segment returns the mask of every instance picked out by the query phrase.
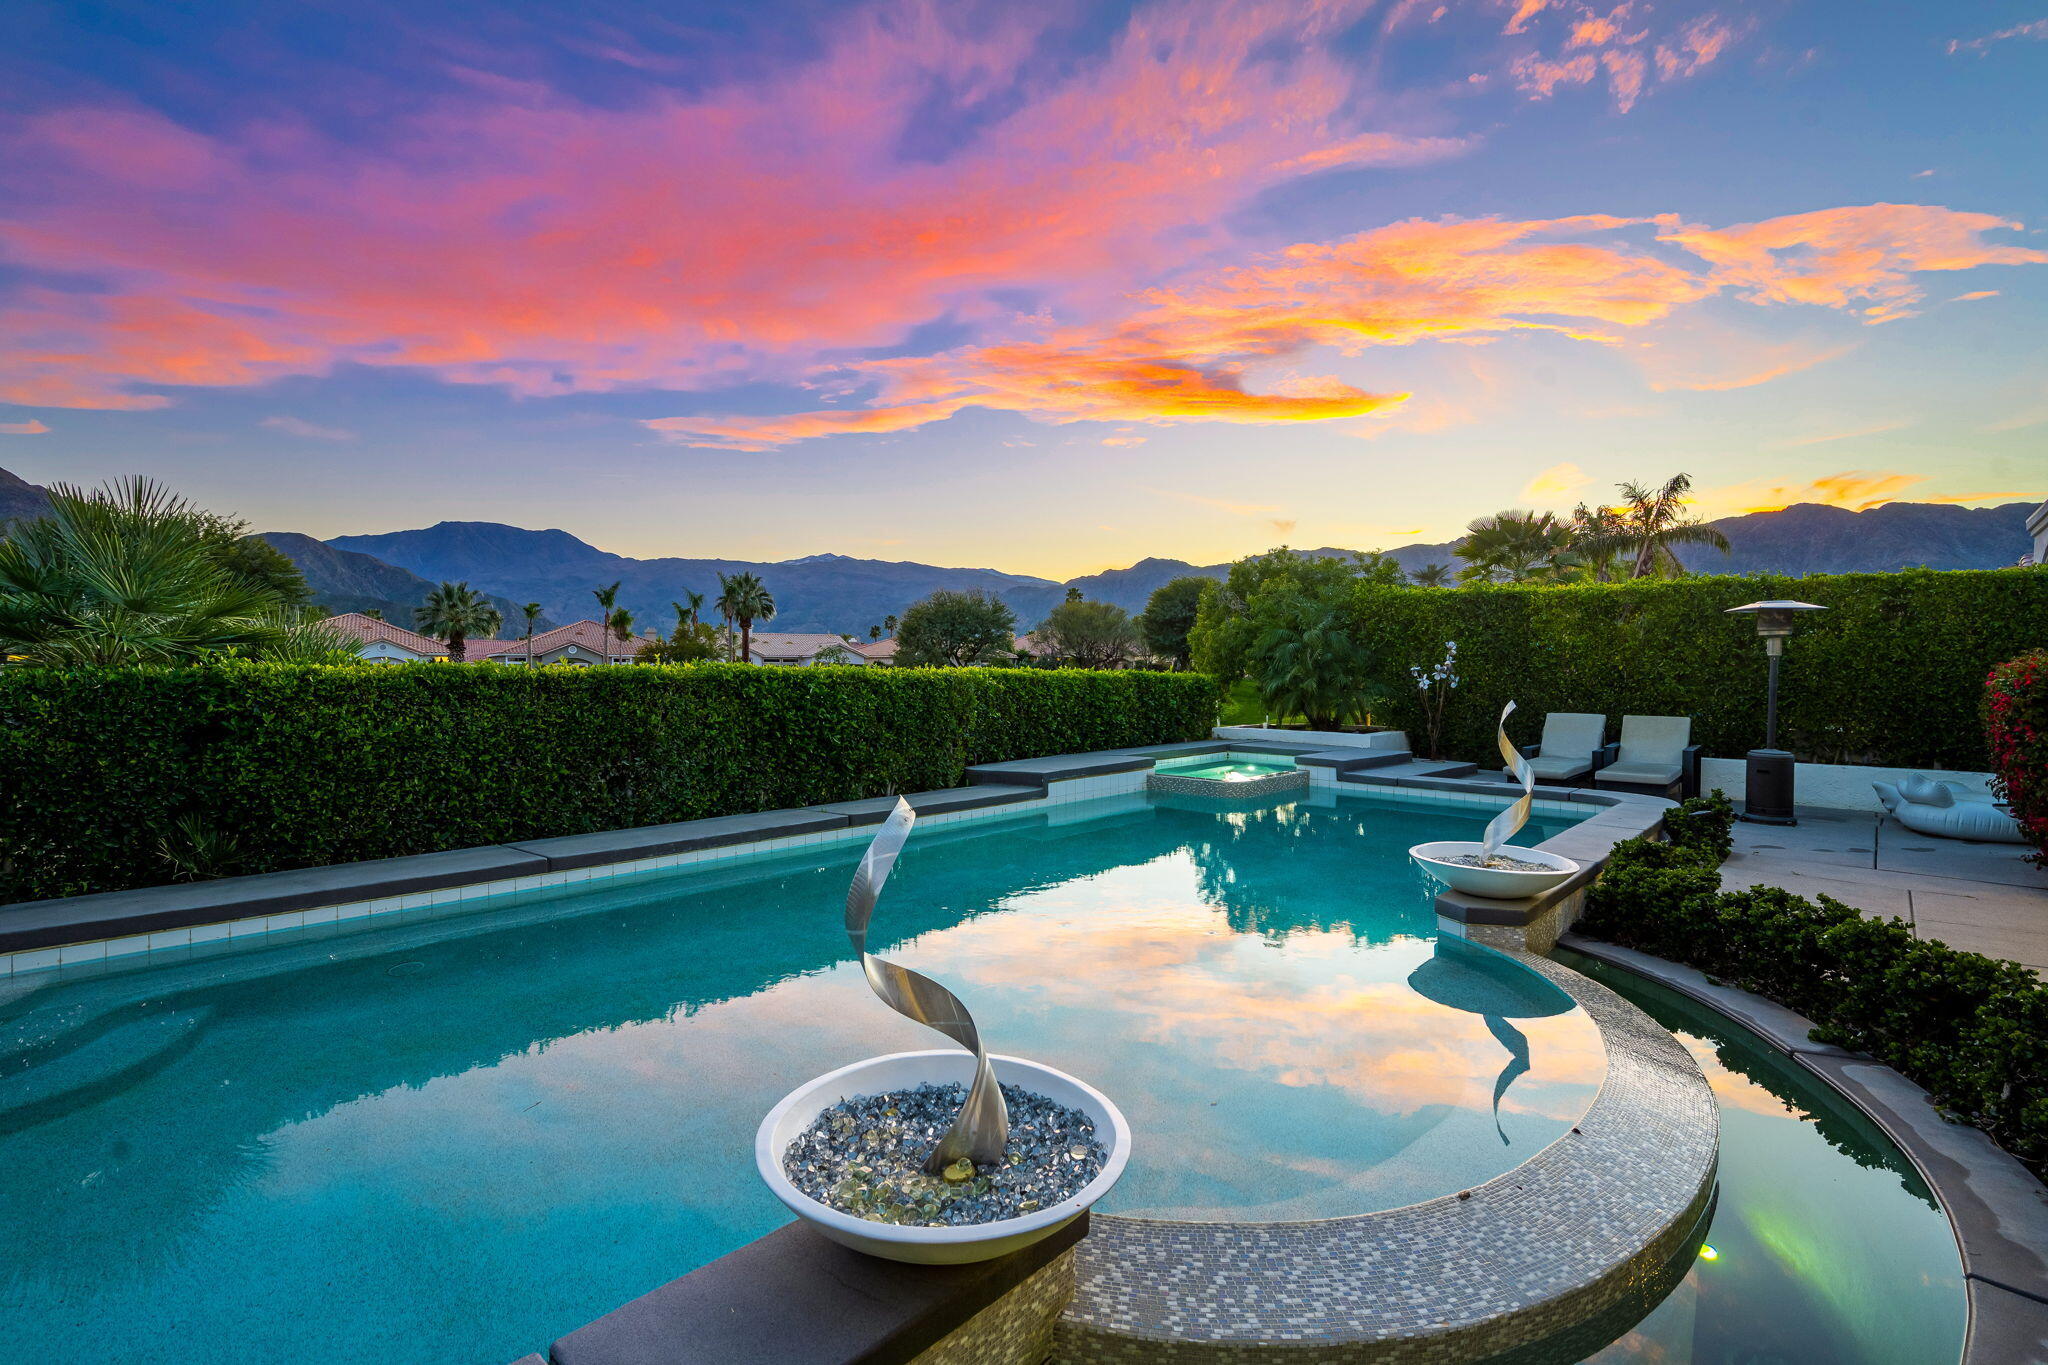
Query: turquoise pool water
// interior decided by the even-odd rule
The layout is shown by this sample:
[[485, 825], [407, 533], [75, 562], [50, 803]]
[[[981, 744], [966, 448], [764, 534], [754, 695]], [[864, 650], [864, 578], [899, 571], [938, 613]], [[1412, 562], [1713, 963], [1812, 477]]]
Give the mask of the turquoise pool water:
[[1217, 781], [1238, 781], [1292, 771], [1295, 766], [1291, 761], [1280, 759], [1241, 758], [1233, 756], [1200, 756], [1192, 759], [1159, 762], [1155, 767], [1157, 772], [1178, 776], [1205, 778]]
[[[751, 1138], [761, 1114], [798, 1082], [868, 1054], [934, 1045], [931, 1035], [877, 1003], [848, 959], [840, 910], [857, 843], [527, 894], [468, 913], [345, 933], [306, 931], [250, 948], [77, 976], [19, 976], [0, 990], [0, 1328], [21, 1360], [474, 1362], [499, 1365], [786, 1221], [752, 1171]], [[874, 947], [958, 990], [997, 1049], [1030, 1055], [1096, 1083], [1122, 1105], [1138, 1135], [1131, 1168], [1106, 1208], [1192, 1217], [1314, 1218], [1396, 1205], [1470, 1185], [1517, 1164], [1564, 1131], [1589, 1103], [1605, 1066], [1593, 1026], [1560, 992], [1494, 953], [1435, 942], [1428, 885], [1402, 854], [1421, 839], [1476, 837], [1488, 812], [1316, 792], [1257, 809], [1173, 796], [1115, 798], [916, 832], [876, 917]], [[1540, 817], [1520, 837], [1534, 843], [1560, 827]]]
[[1945, 1216], [1905, 1157], [1853, 1106], [1750, 1036], [1691, 1003], [1626, 975], [1567, 958], [1639, 1004], [1679, 1037], [1702, 1067], [1719, 1101], [1721, 1116], [1719, 1198], [1705, 1239], [1712, 1259], [1702, 1256], [1669, 1295], [1617, 1341], [1589, 1358], [1592, 1365], [1951, 1365], [1959, 1359], [1967, 1317], [1959, 1256]]

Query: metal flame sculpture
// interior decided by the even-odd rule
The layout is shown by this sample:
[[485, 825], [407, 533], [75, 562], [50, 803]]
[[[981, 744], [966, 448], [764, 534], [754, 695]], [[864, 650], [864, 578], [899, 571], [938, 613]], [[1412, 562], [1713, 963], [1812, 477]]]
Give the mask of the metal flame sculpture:
[[1523, 794], [1515, 803], [1498, 813], [1488, 824], [1484, 832], [1482, 847], [1482, 864], [1491, 864], [1501, 846], [1526, 824], [1533, 806], [1534, 772], [1528, 761], [1508, 739], [1505, 729], [1505, 721], [1516, 709], [1515, 701], [1509, 700], [1504, 707], [1497, 726], [1497, 742], [1499, 750], [1509, 769], [1522, 784]]
[[866, 952], [866, 939], [870, 919], [884, 884], [915, 822], [915, 812], [901, 797], [870, 844], [853, 876], [846, 900], [845, 927], [872, 989], [884, 1002], [903, 1015], [936, 1030], [975, 1054], [975, 1075], [961, 1112], [927, 1158], [924, 1169], [934, 1175], [964, 1156], [980, 1166], [1000, 1161], [1008, 1136], [1007, 1112], [995, 1074], [972, 1018], [959, 999], [933, 979]]

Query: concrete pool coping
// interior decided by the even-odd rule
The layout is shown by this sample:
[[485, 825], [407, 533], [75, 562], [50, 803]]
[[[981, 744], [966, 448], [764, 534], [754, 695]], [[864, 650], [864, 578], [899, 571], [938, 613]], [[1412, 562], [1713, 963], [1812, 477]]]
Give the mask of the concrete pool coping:
[[1866, 1055], [1811, 1040], [1811, 1020], [1764, 997], [1713, 981], [1696, 969], [1580, 935], [1566, 935], [1557, 946], [1655, 984], [1710, 1010], [1782, 1054], [1859, 1110], [1906, 1156], [1935, 1195], [1958, 1243], [1968, 1305], [1968, 1322], [1961, 1365], [2005, 1365], [2009, 1362], [2048, 1360], [2048, 1187], [1980, 1130], [1944, 1120], [1926, 1091], [1898, 1072]]
[[[399, 857], [0, 905], [0, 977], [187, 948], [219, 940], [288, 931], [399, 912], [422, 912], [474, 899], [680, 865], [858, 838], [896, 799], [886, 796]], [[1430, 793], [1492, 800], [1515, 790], [1502, 784], [1407, 776], [1312, 762], [1329, 751], [1327, 743], [1233, 736], [970, 766], [965, 786], [903, 795], [929, 824], [1016, 812], [1142, 789], [1156, 761], [1230, 752], [1285, 755], [1307, 770], [1313, 785], [1341, 784], [1339, 791], [1429, 798]], [[1605, 808], [1586, 821], [1605, 847], [1659, 819], [1666, 802], [1623, 794], [1543, 789], [1539, 798]], [[1540, 917], [1544, 910], [1492, 901], [1469, 910], [1440, 899], [1439, 915], [1472, 914], [1474, 924]], [[1353, 747], [1337, 754], [1342, 763], [1375, 752]], [[1634, 813], [1602, 822], [1614, 810]]]
[[1056, 1329], [1062, 1365], [1107, 1365], [1111, 1362], [1403, 1361], [1479, 1359], [1548, 1339], [1624, 1299], [1636, 1283], [1681, 1252], [1713, 1195], [1718, 1153], [1718, 1109], [1698, 1065], [1671, 1034], [1609, 988], [1546, 958], [1512, 951], [1509, 956], [1564, 989], [1597, 1026], [1608, 1058], [1602, 1086], [1575, 1127], [1526, 1161], [1475, 1187], [1402, 1208], [1302, 1222], [1183, 1222], [1096, 1212], [1089, 1239], [1077, 1249], [1077, 1295]]

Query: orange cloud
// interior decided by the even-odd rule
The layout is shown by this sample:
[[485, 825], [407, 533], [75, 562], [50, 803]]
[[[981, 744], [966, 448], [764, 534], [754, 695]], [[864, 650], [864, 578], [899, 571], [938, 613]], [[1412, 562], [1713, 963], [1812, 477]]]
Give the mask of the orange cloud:
[[1574, 462], [1554, 465], [1542, 471], [1529, 480], [1522, 493], [1522, 499], [1542, 503], [1562, 499], [1593, 482]]
[[[1627, 113], [1639, 100], [1653, 80], [1667, 83], [1691, 77], [1715, 62], [1747, 29], [1710, 12], [1653, 41], [1650, 26], [1634, 27], [1652, 16], [1648, 7], [1637, 17], [1633, 0], [1604, 13], [1589, 5], [1570, 0], [1557, 8], [1563, 16], [1564, 38], [1557, 50], [1547, 52], [1541, 47], [1515, 55], [1507, 69], [1518, 88], [1532, 99], [1549, 99], [1560, 87], [1592, 85], [1604, 72], [1617, 112]], [[1536, 0], [1518, 7], [1505, 32], [1513, 35], [1530, 30], [1535, 17], [1552, 7], [1548, 0]]]
[[[1909, 271], [1971, 263], [2020, 263], [2041, 253], [1983, 243], [1976, 234], [2002, 220], [1927, 207], [1912, 214], [1916, 235], [1905, 242], [1895, 217], [1839, 209], [1717, 232], [1681, 226], [1676, 218], [1629, 219], [1600, 215], [1551, 220], [1407, 221], [1332, 243], [1305, 243], [1137, 295], [1121, 322], [1055, 326], [1033, 319], [1034, 336], [931, 355], [841, 366], [841, 378], [872, 383], [878, 390], [867, 408], [749, 417], [705, 416], [652, 419], [645, 424], [682, 444], [760, 450], [843, 431], [909, 429], [972, 407], [1021, 413], [1053, 423], [1306, 422], [1384, 413], [1409, 395], [1369, 391], [1335, 379], [1288, 378], [1256, 389], [1249, 382], [1262, 368], [1320, 347], [1354, 355], [1379, 346], [1483, 340], [1523, 330], [1618, 345], [1623, 331], [1662, 321], [1679, 308], [1733, 288], [1753, 304], [1799, 301], [1846, 308], [1860, 299], [1859, 290], [1913, 291]], [[1757, 346], [1745, 341], [1738, 354], [1708, 374], [1664, 372], [1651, 386], [1716, 391], [1752, 386], [1823, 363], [1852, 349], [1799, 342]], [[1701, 252], [1707, 269], [1678, 264], [1626, 239], [1644, 229]], [[1833, 266], [1742, 244], [1818, 238], [1845, 264]], [[1858, 223], [1874, 236], [1863, 251], [1852, 247]]]
[[0, 423], [0, 434], [19, 435], [47, 434], [51, 429], [37, 418], [28, 421], [15, 423]]
[[1712, 264], [1711, 278], [1753, 302], [1801, 303], [1843, 309], [1859, 306], [1866, 322], [1875, 324], [1909, 316], [1924, 294], [1911, 276], [1914, 272], [1964, 270], [1986, 265], [2048, 262], [2048, 251], [1984, 242], [1984, 232], [2021, 225], [1988, 214], [1964, 212], [1934, 206], [1879, 203], [1799, 214], [1718, 230], [1688, 226], [1668, 230], [1661, 239], [1682, 246]]
[[1992, 290], [1980, 290], [1968, 292], [1956, 296], [1950, 301], [1974, 301], [1998, 297], [2000, 291]]
[[1734, 504], [1743, 513], [1774, 511], [1798, 503], [1815, 503], [1864, 510], [1896, 500], [1899, 493], [1926, 481], [1926, 476], [1897, 473], [1872, 473], [1854, 470], [1820, 477], [1803, 486], [1776, 484], [1763, 480], [1719, 490], [1702, 497], [1701, 502], [1719, 506]]

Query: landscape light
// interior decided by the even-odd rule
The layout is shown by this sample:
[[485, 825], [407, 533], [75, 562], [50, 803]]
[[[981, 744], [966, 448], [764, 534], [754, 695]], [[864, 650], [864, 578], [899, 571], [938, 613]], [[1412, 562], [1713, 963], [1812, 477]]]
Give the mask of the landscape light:
[[1699, 1253], [1699, 1259], [1707, 1261], [1716, 1261], [1719, 1255], [1718, 1251], [1710, 1244], [1703, 1244]]
[[1768, 660], [1768, 684], [1765, 746], [1748, 752], [1743, 816], [1744, 821], [1777, 825], [1795, 825], [1795, 761], [1792, 753], [1776, 748], [1779, 672], [1786, 639], [1790, 638], [1799, 613], [1825, 610], [1819, 605], [1790, 600], [1759, 601], [1730, 609], [1728, 614], [1753, 614], [1758, 635], [1765, 641]]

